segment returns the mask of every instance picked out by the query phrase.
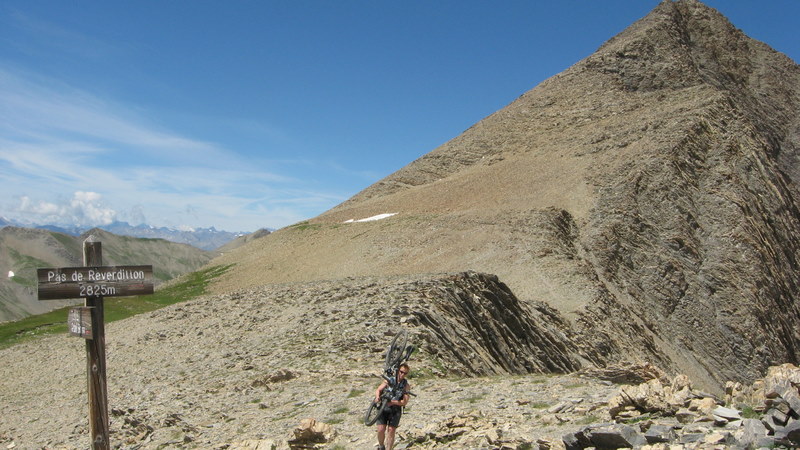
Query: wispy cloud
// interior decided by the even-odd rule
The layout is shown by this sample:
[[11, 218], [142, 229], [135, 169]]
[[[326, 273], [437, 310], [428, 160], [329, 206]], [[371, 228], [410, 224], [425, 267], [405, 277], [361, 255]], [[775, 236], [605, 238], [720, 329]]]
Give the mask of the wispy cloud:
[[[1, 214], [16, 215], [27, 220], [88, 224], [116, 219], [147, 220], [156, 225], [180, 226], [184, 220], [203, 226], [212, 226], [233, 230], [246, 230], [266, 226], [284, 226], [345, 199], [336, 194], [316, 192], [303, 187], [303, 180], [278, 169], [290, 163], [252, 159], [215, 143], [186, 136], [153, 124], [130, 108], [104, 100], [56, 80], [0, 67], [0, 170], [3, 198], [0, 202]], [[201, 216], [207, 222], [198, 224]]]
[[195, 140], [159, 129], [121, 107], [101, 100], [86, 92], [78, 90], [52, 79], [38, 78], [31, 74], [18, 75], [0, 67], [0, 116], [4, 119], [0, 127], [0, 131], [22, 139], [51, 140], [57, 137], [61, 140], [78, 137], [91, 142], [100, 142], [110, 145], [125, 146], [137, 152], [161, 158], [181, 159], [208, 153], [212, 157], [221, 157], [224, 152], [212, 143]]
[[44, 51], [51, 55], [53, 51], [73, 57], [88, 58], [100, 58], [116, 51], [114, 46], [109, 43], [41, 19], [27, 14], [12, 6], [6, 4], [3, 12], [6, 19], [3, 25], [15, 28], [26, 37], [7, 44], [12, 44], [21, 52], [36, 55]]

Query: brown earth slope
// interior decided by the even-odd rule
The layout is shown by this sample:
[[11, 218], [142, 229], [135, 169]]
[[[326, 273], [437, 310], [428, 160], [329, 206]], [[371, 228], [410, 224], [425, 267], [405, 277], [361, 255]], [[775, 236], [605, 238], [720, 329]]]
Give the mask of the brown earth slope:
[[[800, 69], [792, 60], [743, 34], [712, 8], [689, 0], [661, 3], [651, 13], [600, 47], [594, 54], [548, 80], [447, 143], [311, 221], [285, 228], [224, 256], [220, 263], [235, 263], [237, 268], [215, 286], [217, 292], [274, 282], [329, 279], [351, 276], [473, 270], [497, 274], [521, 300], [544, 301], [561, 312], [606, 361], [643, 356], [671, 371], [681, 371], [712, 386], [728, 379], [753, 380], [771, 363], [800, 361], [800, 345], [797, 260], [800, 253], [797, 195], [800, 167], [797, 163], [800, 131]], [[361, 223], [342, 223], [385, 213], [397, 213], [388, 219]]]

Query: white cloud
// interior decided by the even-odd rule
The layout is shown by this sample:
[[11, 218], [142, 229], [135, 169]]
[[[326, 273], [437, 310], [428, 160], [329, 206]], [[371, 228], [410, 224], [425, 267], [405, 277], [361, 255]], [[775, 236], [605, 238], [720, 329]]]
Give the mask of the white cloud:
[[78, 225], [82, 226], [105, 225], [112, 223], [116, 217], [116, 212], [102, 204], [101, 195], [94, 192], [76, 191], [68, 202], [56, 203], [41, 200], [35, 201], [27, 196], [21, 197], [18, 212], [30, 220], [42, 223], [49, 223], [65, 225]]

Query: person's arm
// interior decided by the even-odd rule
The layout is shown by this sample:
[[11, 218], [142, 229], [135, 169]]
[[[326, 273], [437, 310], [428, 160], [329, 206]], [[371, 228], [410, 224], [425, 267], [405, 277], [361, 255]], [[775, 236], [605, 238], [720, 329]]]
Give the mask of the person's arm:
[[374, 402], [376, 403], [380, 401], [380, 397], [381, 393], [387, 386], [387, 382], [384, 380], [378, 388], [376, 389], [375, 394]]
[[405, 407], [408, 402], [410, 398], [410, 396], [408, 392], [409, 390], [409, 385], [407, 384], [404, 390], [403, 396], [402, 396], [400, 400], [394, 400], [389, 402], [388, 405], [391, 406], [396, 406]]
[[408, 393], [406, 391], [401, 399], [402, 400], [394, 400], [389, 402], [388, 405], [393, 406], [398, 406], [403, 407], [407, 404], [410, 397]]

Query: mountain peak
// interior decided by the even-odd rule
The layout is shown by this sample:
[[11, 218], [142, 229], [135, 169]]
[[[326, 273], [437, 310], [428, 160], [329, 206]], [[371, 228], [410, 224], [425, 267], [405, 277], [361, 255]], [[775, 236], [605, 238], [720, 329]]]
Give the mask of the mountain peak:
[[[703, 83], [727, 90], [739, 90], [757, 83], [759, 75], [772, 70], [770, 53], [777, 53], [765, 45], [750, 38], [734, 26], [719, 12], [695, 0], [663, 1], [650, 13], [607, 42], [594, 54], [584, 61], [588, 67], [616, 74], [621, 88], [629, 90], [681, 89]], [[783, 67], [792, 62], [787, 57], [783, 56]]]
[[[609, 137], [607, 124], [636, 108], [648, 108], [646, 120], [636, 117], [636, 135], [664, 133], [648, 133], [655, 122], [652, 112], [661, 108], [666, 122], [679, 111], [694, 109], [715, 99], [721, 103], [733, 102], [735, 107], [745, 111], [759, 128], [770, 129], [770, 133], [788, 134], [787, 125], [796, 102], [784, 102], [792, 99], [798, 77], [797, 66], [789, 58], [746, 36], [717, 11], [697, 1], [663, 1], [651, 12], [602, 45], [596, 52], [530, 90], [506, 107], [475, 124], [459, 136], [374, 184], [320, 218], [343, 221], [350, 217], [366, 217], [391, 210], [381, 198], [392, 195], [396, 202], [407, 190], [430, 189], [436, 184], [454, 194], [459, 188], [445, 187], [445, 179], [453, 180], [468, 171], [490, 171], [487, 167], [525, 153], [539, 153], [555, 148], [571, 148], [573, 154], [595, 152], [590, 148]], [[492, 196], [454, 196], [437, 191], [442, 200], [429, 207], [410, 198], [405, 203], [411, 211], [428, 212], [432, 209], [468, 209], [493, 207]], [[519, 176], [510, 172], [492, 176]], [[574, 192], [568, 195], [574, 198], [585, 194]], [[551, 173], [556, 167], [541, 167]], [[589, 136], [603, 127], [606, 131]], [[584, 208], [576, 204], [575, 211]]]

